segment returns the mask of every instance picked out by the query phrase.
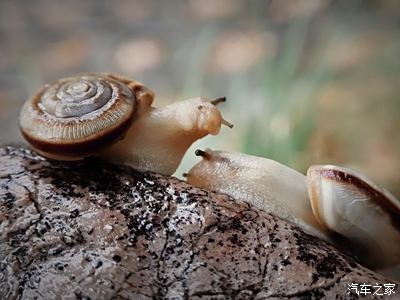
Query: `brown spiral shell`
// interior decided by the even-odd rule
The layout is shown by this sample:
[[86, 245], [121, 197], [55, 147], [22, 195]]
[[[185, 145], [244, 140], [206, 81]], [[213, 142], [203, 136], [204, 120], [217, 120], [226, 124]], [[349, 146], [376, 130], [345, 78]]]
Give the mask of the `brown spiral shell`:
[[121, 138], [130, 126], [137, 108], [136, 90], [144, 88], [140, 83], [105, 73], [90, 73], [62, 79], [46, 85], [34, 96], [23, 105], [19, 118], [21, 132], [30, 145], [37, 151], [43, 155], [52, 158], [64, 160], [71, 160], [78, 159], [98, 151]]

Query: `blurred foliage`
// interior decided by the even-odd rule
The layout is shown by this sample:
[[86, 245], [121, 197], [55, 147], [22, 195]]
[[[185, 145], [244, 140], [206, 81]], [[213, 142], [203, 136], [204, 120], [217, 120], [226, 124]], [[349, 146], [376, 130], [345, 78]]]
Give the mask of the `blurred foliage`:
[[236, 125], [232, 130], [223, 128], [218, 137], [209, 137], [195, 144], [187, 154], [177, 175], [185, 171], [197, 161], [192, 149], [206, 147], [244, 152], [272, 158], [304, 172], [310, 164], [329, 163], [350, 166], [365, 173], [400, 196], [400, 59], [400, 41], [399, 36], [400, 6], [396, 0], [370, 1], [295, 0], [250, 1], [240, 0], [138, 1], [80, 1], [56, 2], [51, 0], [27, 1], [2, 0], [0, 6], [0, 141], [4, 143], [21, 141], [17, 124], [17, 113], [24, 100], [35, 92], [43, 83], [79, 72], [92, 71], [111, 71], [138, 79], [156, 91], [156, 106], [200, 95], [212, 98], [227, 96], [228, 102], [221, 107], [225, 118]]

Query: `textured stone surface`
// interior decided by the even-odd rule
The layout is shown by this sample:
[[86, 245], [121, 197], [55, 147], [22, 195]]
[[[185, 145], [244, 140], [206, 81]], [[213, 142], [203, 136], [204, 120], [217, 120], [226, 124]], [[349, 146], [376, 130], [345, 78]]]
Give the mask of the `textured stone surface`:
[[326, 243], [306, 234], [296, 227], [271, 215], [222, 195], [194, 188], [179, 180], [152, 174], [142, 174], [128, 168], [90, 159], [84, 162], [64, 163], [46, 161], [27, 150], [9, 147], [0, 149], [0, 299], [55, 299], [58, 295], [66, 299], [320, 299], [354, 299], [356, 294], [346, 294], [349, 283], [369, 284], [393, 282], [361, 266]]

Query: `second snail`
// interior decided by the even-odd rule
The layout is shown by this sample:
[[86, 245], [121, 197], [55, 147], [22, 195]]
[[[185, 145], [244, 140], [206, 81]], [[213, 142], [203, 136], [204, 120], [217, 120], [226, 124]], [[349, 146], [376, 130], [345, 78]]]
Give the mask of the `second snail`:
[[351, 169], [330, 165], [317, 165], [309, 167], [306, 176], [284, 165], [272, 160], [240, 153], [208, 150], [196, 150], [196, 155], [201, 156], [202, 160], [191, 169], [186, 175], [188, 183], [195, 186], [227, 194], [238, 200], [242, 200], [258, 207], [263, 210], [295, 224], [307, 232], [334, 244], [339, 248], [358, 258], [361, 263], [373, 269], [393, 268], [400, 265], [400, 201], [388, 191], [378, 186], [363, 175]]
[[[209, 134], [217, 135], [222, 125], [233, 126], [223, 119], [217, 105], [226, 99], [222, 97], [212, 101], [201, 97], [177, 102], [160, 108], [153, 107], [154, 93], [137, 81], [106, 73], [88, 73], [58, 80], [45, 86], [34, 96], [25, 103], [20, 114], [20, 128], [23, 135], [33, 149], [45, 157], [58, 160], [78, 160], [91, 155], [100, 156], [114, 162], [127, 164], [140, 171], [151, 171], [170, 176], [174, 173], [187, 149], [197, 140]], [[195, 153], [204, 158], [187, 173], [187, 181], [192, 185], [228, 194], [236, 200], [248, 202], [268, 212], [298, 225], [308, 232], [332, 243], [358, 257], [362, 263], [373, 268], [386, 268], [400, 263], [400, 202], [391, 194], [355, 171], [335, 166], [310, 166], [306, 176], [275, 161], [239, 153], [205, 150], [199, 150]], [[346, 238], [346, 245], [334, 237], [334, 233]]]

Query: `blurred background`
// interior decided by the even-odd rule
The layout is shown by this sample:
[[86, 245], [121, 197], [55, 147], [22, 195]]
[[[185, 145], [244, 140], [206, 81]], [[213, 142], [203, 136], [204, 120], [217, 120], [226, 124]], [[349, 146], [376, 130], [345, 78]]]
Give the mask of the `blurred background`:
[[245, 1], [239, 0], [101, 1], [55, 1], [51, 0], [25, 1], [0, 0], [0, 144], [23, 143], [18, 128], [17, 116], [22, 103], [44, 83], [80, 72], [95, 71], [115, 72], [141, 81], [156, 92], [155, 106], [162, 106], [175, 101], [200, 95], [211, 98], [226, 96], [228, 101], [220, 107], [226, 119], [235, 124], [234, 129], [223, 128], [219, 136], [205, 138], [190, 149], [176, 175], [179, 176], [198, 160], [194, 155], [194, 148], [205, 148], [233, 150], [271, 158], [304, 172], [310, 164], [329, 163], [349, 166], [365, 173], [400, 197], [400, 6], [397, 0], [366, 1], [296, 0]]

